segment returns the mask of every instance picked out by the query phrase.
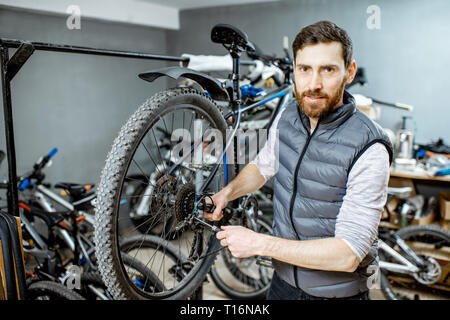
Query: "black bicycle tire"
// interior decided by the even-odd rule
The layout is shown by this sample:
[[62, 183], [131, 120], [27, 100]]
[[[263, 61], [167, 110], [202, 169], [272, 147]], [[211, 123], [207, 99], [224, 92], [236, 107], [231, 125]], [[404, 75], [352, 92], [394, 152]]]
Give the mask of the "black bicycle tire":
[[156, 250], [160, 250], [164, 247], [164, 251], [173, 261], [180, 261], [181, 263], [188, 262], [188, 259], [181, 253], [179, 249], [167, 240], [154, 235], [137, 235], [126, 239], [120, 243], [120, 247], [123, 253], [129, 252], [137, 247], [144, 248], [151, 248]]
[[[144, 265], [140, 262], [132, 257], [126, 254], [122, 253], [122, 257], [124, 260], [124, 262], [149, 278], [158, 286], [158, 289], [161, 289], [161, 283], [154, 273], [150, 270]], [[95, 271], [91, 271], [87, 272], [83, 272], [81, 275], [81, 282], [82, 286], [95, 285], [93, 286], [99, 287], [106, 290], [106, 287], [99, 272]]]
[[91, 285], [97, 288], [102, 288], [100, 289], [106, 290], [106, 286], [104, 284], [100, 274], [96, 271], [86, 271], [81, 274], [80, 280], [81, 282], [81, 289], [77, 290], [78, 293], [83, 296], [87, 300], [96, 300], [96, 296], [93, 292], [92, 294], [91, 290], [87, 287]]
[[85, 298], [79, 294], [74, 291], [69, 289], [62, 284], [50, 281], [43, 280], [41, 281], [36, 281], [30, 284], [27, 290], [27, 300], [34, 300], [42, 294], [46, 294], [50, 295], [57, 300], [85, 300]]
[[125, 239], [120, 242], [120, 247], [123, 252], [128, 252], [134, 249], [137, 244], [142, 247], [148, 247], [154, 249], [165, 248], [166, 252], [174, 259], [178, 259], [184, 262], [187, 261], [187, 258], [183, 256], [179, 249], [167, 240], [154, 235], [146, 234], [148, 235], [138, 235], [131, 237]]
[[[443, 229], [435, 226], [427, 225], [424, 226], [409, 226], [399, 229], [396, 233], [396, 235], [403, 239], [420, 234], [425, 234], [437, 236], [440, 236], [447, 239], [450, 244], [450, 233]], [[380, 273], [380, 287], [382, 292], [384, 296], [387, 300], [404, 300], [406, 299], [396, 294], [393, 289], [385, 273], [382, 270]], [[380, 256], [383, 256], [381, 252]]]
[[98, 272], [94, 271], [91, 271], [87, 272], [83, 272], [81, 275], [81, 283], [87, 285], [91, 284], [97, 286], [104, 286], [104, 284], [100, 274]]
[[152, 284], [156, 285], [158, 290], [163, 290], [164, 286], [157, 276], [141, 262], [127, 253], [122, 252], [122, 258], [125, 264], [129, 265], [128, 266], [133, 268], [144, 275], [151, 280]]
[[[168, 253], [170, 258], [174, 261], [178, 261], [181, 263], [188, 262], [188, 259], [182, 254], [178, 248], [173, 245], [168, 241], [164, 239], [154, 235], [138, 235], [138, 236], [127, 238], [125, 241], [121, 242], [121, 250], [125, 251], [129, 251], [134, 250], [137, 244], [139, 248], [140, 247], [151, 248], [157, 250], [159, 250], [164, 247], [164, 250]], [[187, 298], [189, 300], [202, 300], [203, 294], [202, 288], [199, 286], [192, 295]]]
[[[195, 90], [184, 88], [174, 88], [156, 94], [145, 102], [130, 118], [122, 128], [115, 140], [109, 153], [101, 175], [101, 180], [97, 189], [97, 199], [95, 213], [95, 237], [97, 261], [102, 278], [112, 296], [116, 299], [149, 299], [148, 295], [143, 295], [132, 288], [121, 266], [120, 258], [118, 258], [118, 236], [115, 231], [118, 225], [114, 216], [117, 210], [125, 171], [129, 165], [127, 157], [138, 145], [142, 135], [148, 131], [154, 119], [168, 109], [173, 104], [191, 104], [196, 103], [196, 107], [213, 120], [215, 125], [225, 136], [227, 125], [219, 108], [212, 99], [202, 93]], [[167, 297], [169, 299], [185, 299], [201, 284], [214, 260], [216, 255], [210, 255], [204, 258], [193, 279], [177, 292]], [[213, 234], [208, 241], [208, 248], [211, 252], [221, 246]], [[233, 167], [228, 164], [227, 169], [229, 178], [233, 177]]]
[[[256, 300], [265, 299], [268, 291], [270, 287], [270, 285], [259, 290], [254, 292], [243, 292], [238, 290], [231, 287], [226, 283], [223, 280], [218, 274], [215, 269], [214, 264], [211, 268], [210, 273], [211, 278], [218, 289], [220, 290], [229, 297], [233, 299], [246, 300]], [[246, 283], [251, 284], [254, 280], [254, 279], [245, 274], [241, 272], [239, 268], [234, 268], [229, 264], [231, 263], [224, 260], [227, 268], [232, 275], [237, 279], [246, 279]], [[257, 219], [262, 221], [268, 225], [272, 230], [272, 224], [270, 220], [265, 217], [261, 216]], [[239, 275], [235, 273], [241, 273]]]

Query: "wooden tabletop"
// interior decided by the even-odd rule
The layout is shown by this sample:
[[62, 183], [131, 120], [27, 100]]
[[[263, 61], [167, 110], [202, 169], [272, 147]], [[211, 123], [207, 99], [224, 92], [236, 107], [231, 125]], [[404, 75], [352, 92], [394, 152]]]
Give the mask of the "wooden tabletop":
[[413, 179], [426, 180], [439, 181], [450, 182], [450, 177], [449, 175], [445, 176], [433, 176], [429, 173], [423, 169], [417, 168], [413, 171], [407, 170], [401, 170], [391, 167], [390, 177], [396, 177]]

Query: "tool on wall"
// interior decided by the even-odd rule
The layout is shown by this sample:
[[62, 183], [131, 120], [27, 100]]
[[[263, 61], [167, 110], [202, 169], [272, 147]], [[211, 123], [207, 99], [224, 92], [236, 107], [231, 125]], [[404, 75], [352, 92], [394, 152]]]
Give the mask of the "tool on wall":
[[394, 162], [396, 166], [410, 167], [414, 167], [416, 164], [416, 159], [413, 158], [413, 153], [414, 135], [413, 130], [406, 128], [406, 123], [407, 119], [412, 119], [412, 116], [402, 116], [402, 124], [400, 130], [397, 132], [395, 144], [395, 158]]
[[397, 153], [397, 158], [406, 159], [411, 159], [412, 157], [413, 143], [413, 134], [412, 130], [408, 129], [406, 129], [406, 120], [412, 117], [408, 116], [402, 116], [402, 124], [401, 128], [397, 133], [397, 139], [396, 143]]

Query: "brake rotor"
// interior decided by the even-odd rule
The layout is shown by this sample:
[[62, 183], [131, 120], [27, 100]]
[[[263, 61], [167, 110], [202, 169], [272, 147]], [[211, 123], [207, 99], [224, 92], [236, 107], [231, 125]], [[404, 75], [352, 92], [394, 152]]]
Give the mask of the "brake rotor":
[[161, 208], [165, 208], [169, 202], [168, 198], [170, 194], [174, 194], [176, 191], [176, 180], [173, 176], [163, 175], [158, 178], [156, 182], [154, 192], [152, 192], [150, 207], [151, 212], [160, 212]]

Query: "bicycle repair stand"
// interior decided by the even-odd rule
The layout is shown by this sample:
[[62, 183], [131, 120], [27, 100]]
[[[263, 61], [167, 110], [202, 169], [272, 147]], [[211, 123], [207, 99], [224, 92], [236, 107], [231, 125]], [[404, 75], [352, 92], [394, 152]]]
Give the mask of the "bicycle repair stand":
[[[92, 48], [17, 40], [0, 38], [1, 84], [2, 88], [6, 144], [7, 152], [8, 174], [8, 184], [7, 193], [8, 209], [7, 220], [13, 217], [20, 218], [18, 196], [18, 188], [15, 145], [12, 108], [11, 91], [11, 81], [18, 72], [36, 50], [49, 51], [67, 53], [86, 54], [130, 58], [179, 62], [188, 62], [190, 58], [148, 54], [135, 52], [110, 50]], [[12, 256], [8, 256], [12, 249], [2, 251], [4, 255], [3, 260], [11, 263], [10, 268], [15, 269], [15, 275], [7, 272], [5, 281], [1, 281], [1, 273], [0, 276], [0, 291], [2, 291], [5, 282], [7, 288], [6, 297], [9, 299], [23, 299], [25, 296], [25, 277], [24, 272], [22, 242], [14, 238], [6, 239], [8, 228], [3, 228], [2, 220], [0, 218], [0, 238], [2, 240], [2, 248], [6, 244], [15, 244], [19, 243], [20, 248], [16, 248], [12, 247], [15, 259], [11, 261]], [[9, 48], [17, 48], [13, 56], [9, 58]], [[17, 287], [12, 288], [11, 282], [15, 276]], [[16, 258], [21, 256], [21, 260]], [[0, 300], [2, 292], [0, 294]]]

